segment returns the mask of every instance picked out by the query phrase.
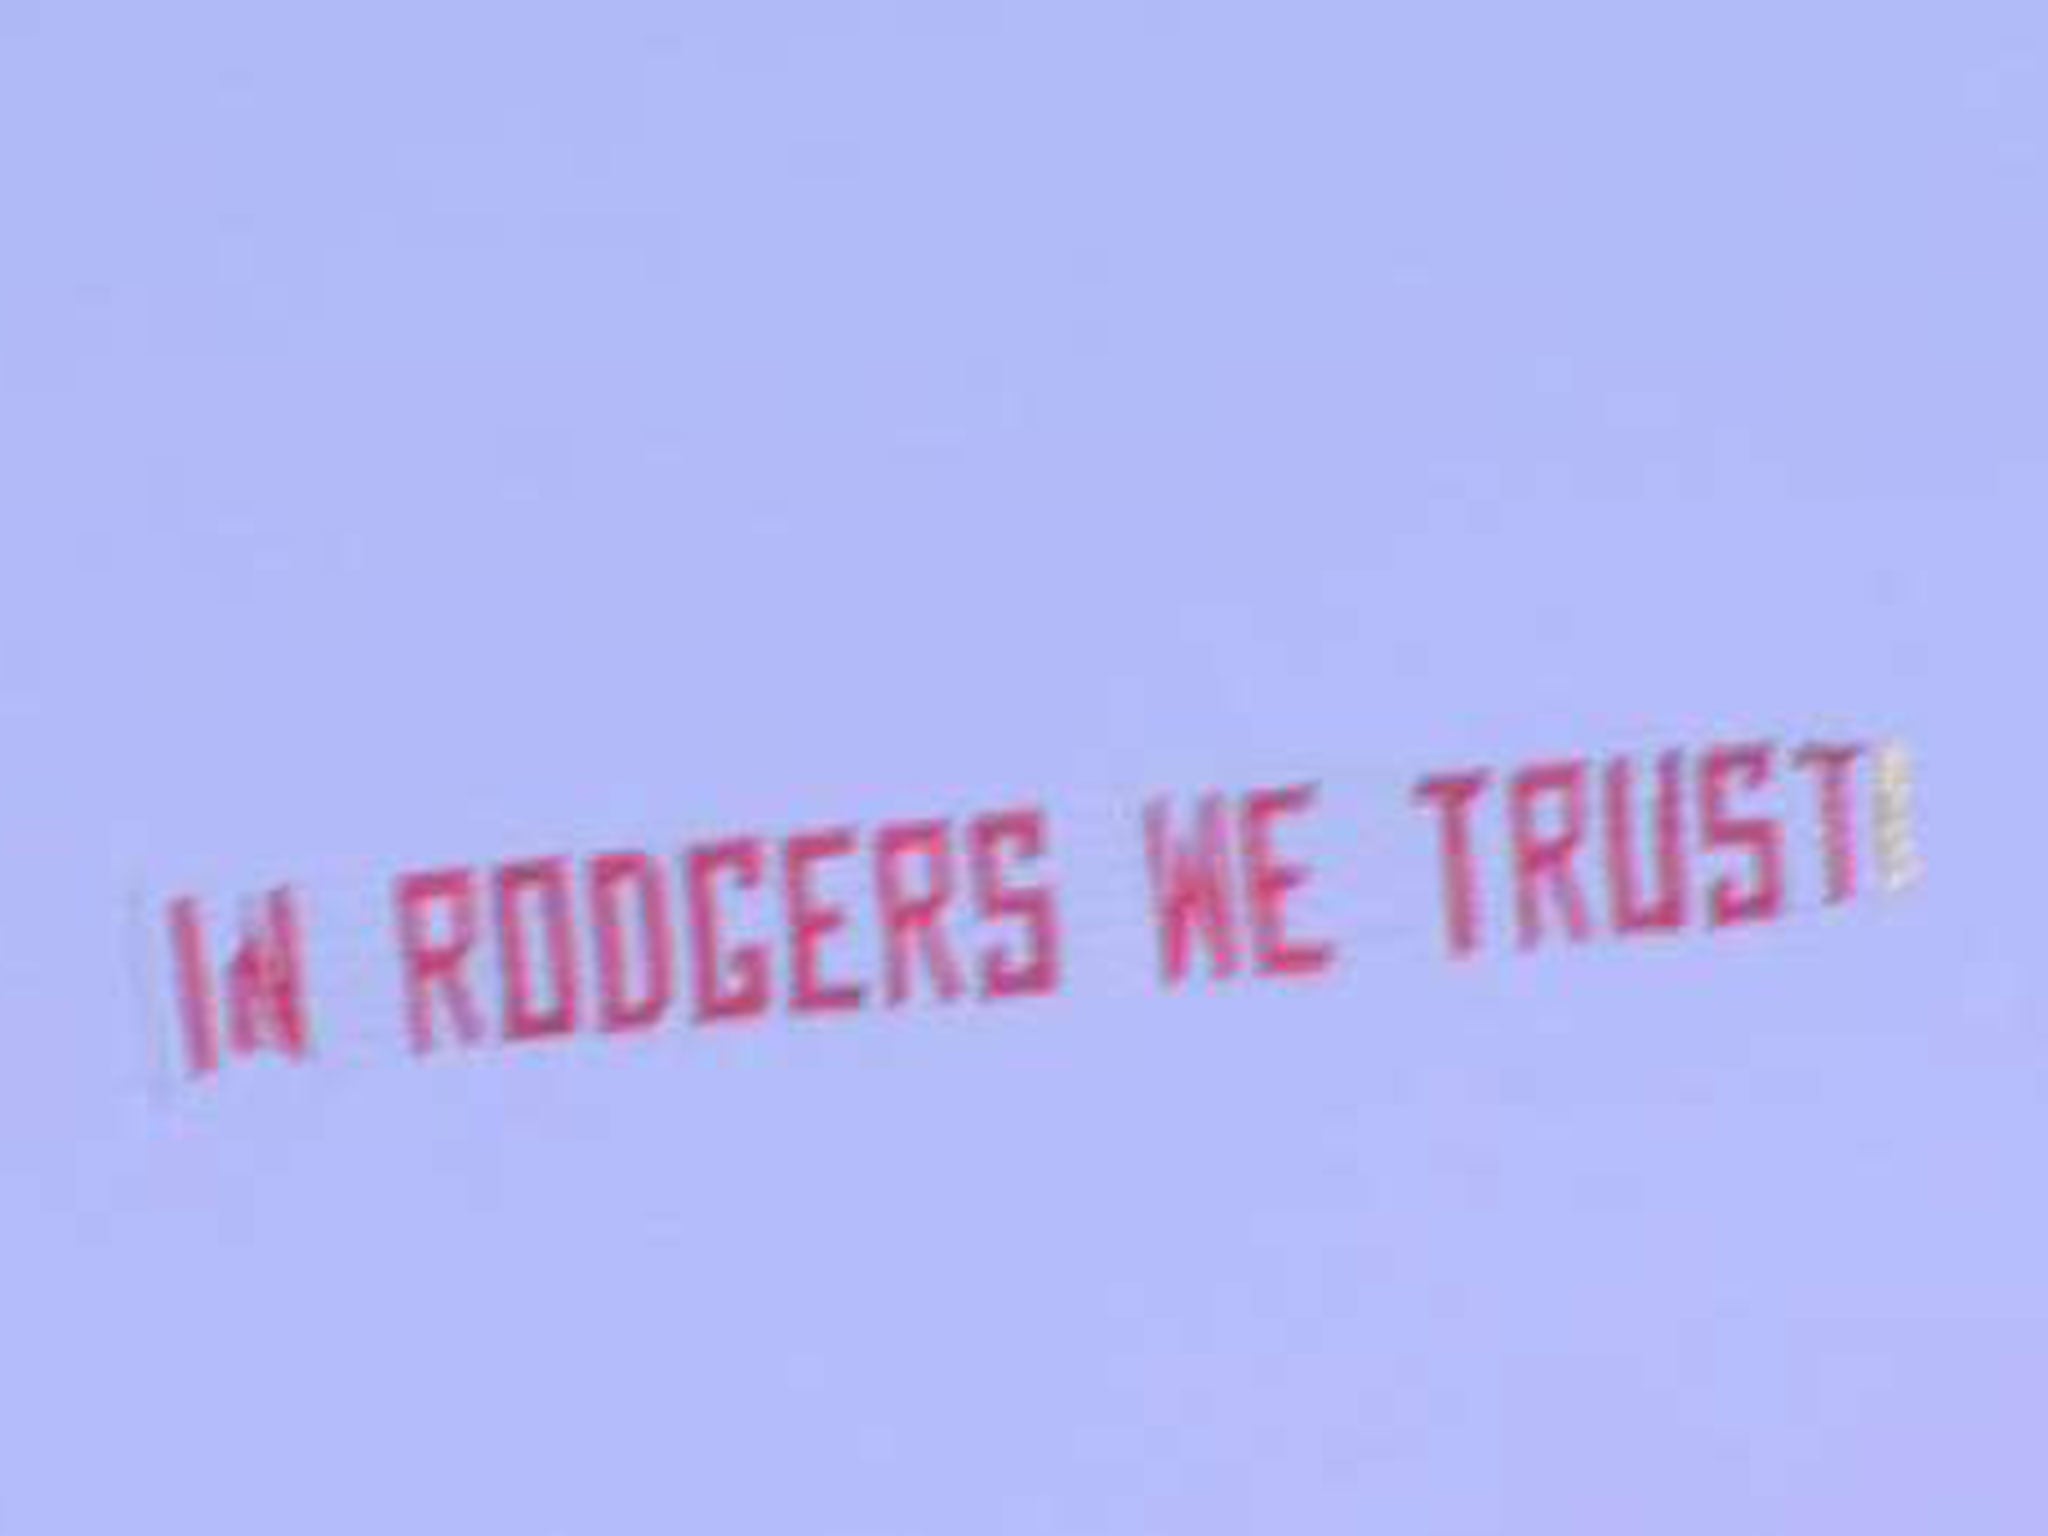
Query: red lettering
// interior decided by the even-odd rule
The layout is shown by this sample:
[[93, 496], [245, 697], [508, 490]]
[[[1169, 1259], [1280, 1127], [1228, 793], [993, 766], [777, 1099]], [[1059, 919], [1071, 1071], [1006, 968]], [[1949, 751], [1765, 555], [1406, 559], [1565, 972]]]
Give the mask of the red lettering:
[[1858, 891], [1857, 839], [1851, 791], [1854, 768], [1866, 749], [1861, 745], [1815, 743], [1802, 748], [1796, 756], [1797, 765], [1815, 774], [1820, 804], [1828, 902], [1839, 903], [1852, 899]]
[[1190, 971], [1193, 942], [1198, 929], [1206, 949], [1212, 977], [1228, 979], [1236, 974], [1239, 948], [1238, 923], [1232, 899], [1229, 870], [1229, 830], [1223, 797], [1208, 793], [1197, 804], [1197, 828], [1191, 846], [1182, 847], [1173, 839], [1168, 802], [1156, 799], [1146, 810], [1147, 848], [1164, 979], [1169, 986], [1181, 983]]
[[988, 922], [1014, 919], [1022, 926], [1026, 940], [1020, 953], [999, 948], [983, 954], [980, 965], [981, 995], [987, 1000], [1050, 994], [1058, 988], [1060, 973], [1060, 932], [1055, 894], [1049, 885], [1019, 888], [1008, 881], [1004, 866], [1006, 849], [1022, 860], [1037, 860], [1045, 855], [1049, 840], [1043, 811], [1033, 808], [985, 814], [972, 823], [969, 836], [977, 908]]
[[[507, 1040], [535, 1040], [574, 1032], [578, 1024], [579, 996], [570, 872], [566, 861], [558, 857], [515, 862], [498, 867], [494, 876], [495, 910], [503, 981], [504, 1035]], [[538, 905], [547, 954], [550, 1002], [546, 1007], [539, 1003], [524, 911]]]
[[[227, 1044], [239, 1056], [270, 1050], [296, 1059], [308, 1054], [311, 1029], [305, 995], [303, 947], [295, 895], [288, 886], [268, 892], [260, 905], [252, 901], [243, 906], [240, 941], [223, 968], [227, 994]], [[220, 1031], [200, 904], [190, 897], [174, 900], [169, 911], [187, 1069], [190, 1076], [204, 1077], [218, 1070], [221, 1060]]]
[[1775, 748], [1768, 743], [1714, 747], [1707, 753], [1701, 788], [1702, 796], [1703, 844], [1710, 850], [1740, 850], [1747, 853], [1754, 875], [1747, 893], [1730, 877], [1715, 880], [1709, 892], [1710, 921], [1715, 928], [1776, 919], [1782, 914], [1784, 898], [1782, 831], [1774, 818], [1731, 818], [1727, 804], [1731, 784], [1750, 792], [1764, 788], [1772, 778]]
[[1486, 789], [1490, 776], [1483, 771], [1427, 777], [1417, 785], [1413, 795], [1415, 802], [1435, 805], [1440, 813], [1440, 844], [1446, 925], [1453, 957], [1468, 958], [1481, 943], [1478, 883], [1472, 850], [1471, 807]]
[[[445, 1004], [460, 1042], [469, 1046], [483, 1038], [483, 1023], [464, 973], [477, 934], [474, 874], [467, 869], [455, 868], [402, 876], [395, 886], [411, 1045], [416, 1054], [433, 1050], [436, 1040], [434, 1017], [437, 997]], [[434, 938], [434, 910], [445, 912], [448, 931], [444, 937]]]
[[1657, 893], [1654, 903], [1645, 903], [1637, 884], [1638, 849], [1635, 831], [1636, 813], [1632, 763], [1619, 757], [1608, 764], [1605, 783], [1606, 843], [1612, 922], [1620, 935], [1677, 932], [1686, 925], [1688, 907], [1687, 864], [1682, 825], [1685, 760], [1681, 752], [1665, 752], [1659, 759], [1653, 830]]
[[[903, 1004], [911, 996], [914, 956], [920, 952], [939, 1000], [951, 1003], [964, 988], [960, 970], [941, 920], [955, 893], [949, 830], [942, 820], [886, 825], [879, 830], [876, 841], [876, 870], [881, 920], [886, 944], [886, 996], [891, 1007]], [[920, 892], [912, 895], [903, 866], [913, 860], [924, 866]]]
[[[763, 847], [758, 839], [742, 838], [691, 848], [686, 861], [694, 956], [695, 1019], [704, 1024], [758, 1017], [768, 1009], [770, 991], [769, 959], [764, 946], [750, 943], [735, 947], [728, 956], [722, 952], [716, 886], [720, 872], [729, 871], [740, 889], [754, 889], [763, 882]], [[728, 969], [735, 979], [728, 985], [721, 981]]]
[[[599, 1016], [603, 1030], [616, 1033], [652, 1027], [666, 1013], [674, 995], [674, 970], [668, 896], [660, 868], [647, 854], [636, 852], [600, 854], [588, 863], [588, 882], [596, 936]], [[638, 937], [632, 947], [640, 958], [637, 986], [629, 974], [628, 921], [622, 909], [629, 900]]]
[[218, 1070], [219, 1058], [212, 985], [198, 901], [188, 897], [176, 899], [170, 906], [169, 918], [178, 977], [178, 987], [188, 1073], [198, 1078]]
[[1333, 949], [1328, 943], [1289, 943], [1285, 931], [1285, 904], [1288, 894], [1306, 883], [1309, 874], [1302, 865], [1279, 862], [1274, 851], [1272, 823], [1278, 817], [1300, 814], [1314, 804], [1318, 790], [1311, 784], [1257, 791], [1244, 797], [1241, 826], [1254, 953], [1258, 969], [1266, 975], [1297, 976], [1319, 973], [1332, 965]]
[[295, 904], [288, 887], [270, 892], [259, 911], [252, 902], [244, 911], [241, 942], [228, 966], [229, 1038], [238, 1053], [249, 1054], [270, 1046], [291, 1057], [305, 1054], [308, 1030], [304, 1002], [302, 945]]
[[784, 888], [792, 963], [791, 1007], [798, 1013], [844, 1012], [860, 1007], [865, 991], [854, 983], [829, 984], [820, 976], [823, 941], [846, 925], [845, 909], [823, 899], [814, 883], [818, 865], [850, 855], [857, 845], [851, 830], [837, 828], [795, 835], [783, 845]]
[[[1539, 946], [1544, 935], [1544, 895], [1547, 890], [1562, 913], [1567, 933], [1573, 942], [1584, 942], [1590, 935], [1590, 919], [1586, 899], [1574, 865], [1586, 832], [1585, 763], [1573, 761], [1534, 766], [1517, 773], [1510, 789], [1520, 944], [1526, 950]], [[1547, 834], [1538, 827], [1540, 803], [1546, 799], [1560, 802], [1560, 826]]]

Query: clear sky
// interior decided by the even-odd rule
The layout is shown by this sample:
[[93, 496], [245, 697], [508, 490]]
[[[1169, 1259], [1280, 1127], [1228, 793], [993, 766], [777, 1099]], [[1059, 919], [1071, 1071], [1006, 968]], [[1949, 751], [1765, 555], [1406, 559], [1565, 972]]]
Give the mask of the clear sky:
[[[839, 1536], [2033, 1534], [2048, 1518], [2038, 1430], [2048, 1420], [2047, 1055], [2033, 898], [2048, 840], [2037, 783], [2048, 388], [2048, 17], [2024, 4], [951, 3], [0, 0], [0, 1031], [0, 1533], [681, 1532]], [[1065, 852], [1076, 870], [1125, 870], [1143, 794], [1322, 778], [1356, 897], [1404, 930], [1319, 984], [1168, 999], [1099, 967], [1045, 1005], [764, 1032], [228, 1075], [203, 1092], [153, 1099], [132, 924], [138, 893], [361, 879], [432, 863], [1044, 800], [1104, 820]], [[1416, 774], [1564, 754], [1846, 734], [1902, 737], [1917, 751], [1928, 882], [1916, 892], [1747, 933], [1451, 966], [1439, 956]], [[321, 1006], [371, 1034], [401, 1026], [374, 934]], [[1076, 915], [1078, 947], [1143, 949], [1109, 885]]]

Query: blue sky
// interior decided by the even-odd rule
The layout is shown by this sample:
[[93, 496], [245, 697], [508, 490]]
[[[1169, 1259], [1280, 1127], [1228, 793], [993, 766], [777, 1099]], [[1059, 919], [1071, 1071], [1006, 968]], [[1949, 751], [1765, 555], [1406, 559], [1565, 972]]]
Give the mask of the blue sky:
[[[563, 1531], [1213, 1533], [2038, 1530], [2048, 1255], [2036, 1229], [2044, 1054], [2030, 897], [2044, 850], [2031, 656], [2040, 636], [2047, 27], [2030, 7], [1191, 4], [185, 4], [0, 4], [0, 738], [8, 742], [0, 1204], [9, 1232], [0, 1529]], [[382, 875], [439, 861], [1047, 799], [1076, 808], [1078, 849], [1124, 848], [1144, 794], [1320, 778], [1366, 848], [1346, 877], [1428, 934], [1435, 908], [1406, 786], [1432, 769], [1727, 740], [1898, 735], [1917, 749], [1929, 881], [1910, 897], [1730, 939], [1449, 968], [1426, 951], [1362, 957], [1326, 985], [1170, 999], [1107, 980], [1028, 1013], [371, 1069], [248, 1075], [168, 1106], [149, 1098], [129, 920], [138, 893]], [[338, 1014], [396, 1026], [381, 970], [337, 981]], [[1112, 885], [1075, 942], [1130, 948]]]

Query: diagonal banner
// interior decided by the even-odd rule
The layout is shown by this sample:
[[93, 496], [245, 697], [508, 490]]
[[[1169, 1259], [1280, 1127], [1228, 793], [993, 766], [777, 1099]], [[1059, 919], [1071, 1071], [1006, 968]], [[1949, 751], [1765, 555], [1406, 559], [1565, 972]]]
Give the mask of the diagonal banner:
[[527, 852], [231, 892], [175, 890], [138, 899], [136, 977], [160, 1083], [200, 1084], [235, 1066], [432, 1057], [549, 1044], [1027, 1006], [1083, 989], [1119, 994], [1322, 983], [1347, 968], [1433, 958], [1463, 965], [1603, 944], [1705, 941], [1909, 888], [1923, 872], [1913, 826], [1913, 762], [1904, 744], [1816, 738], [1788, 744], [1762, 739], [1431, 772], [1399, 779], [1367, 773], [1145, 796], [1134, 803], [1085, 797], [762, 830], [708, 828], [584, 851]]

